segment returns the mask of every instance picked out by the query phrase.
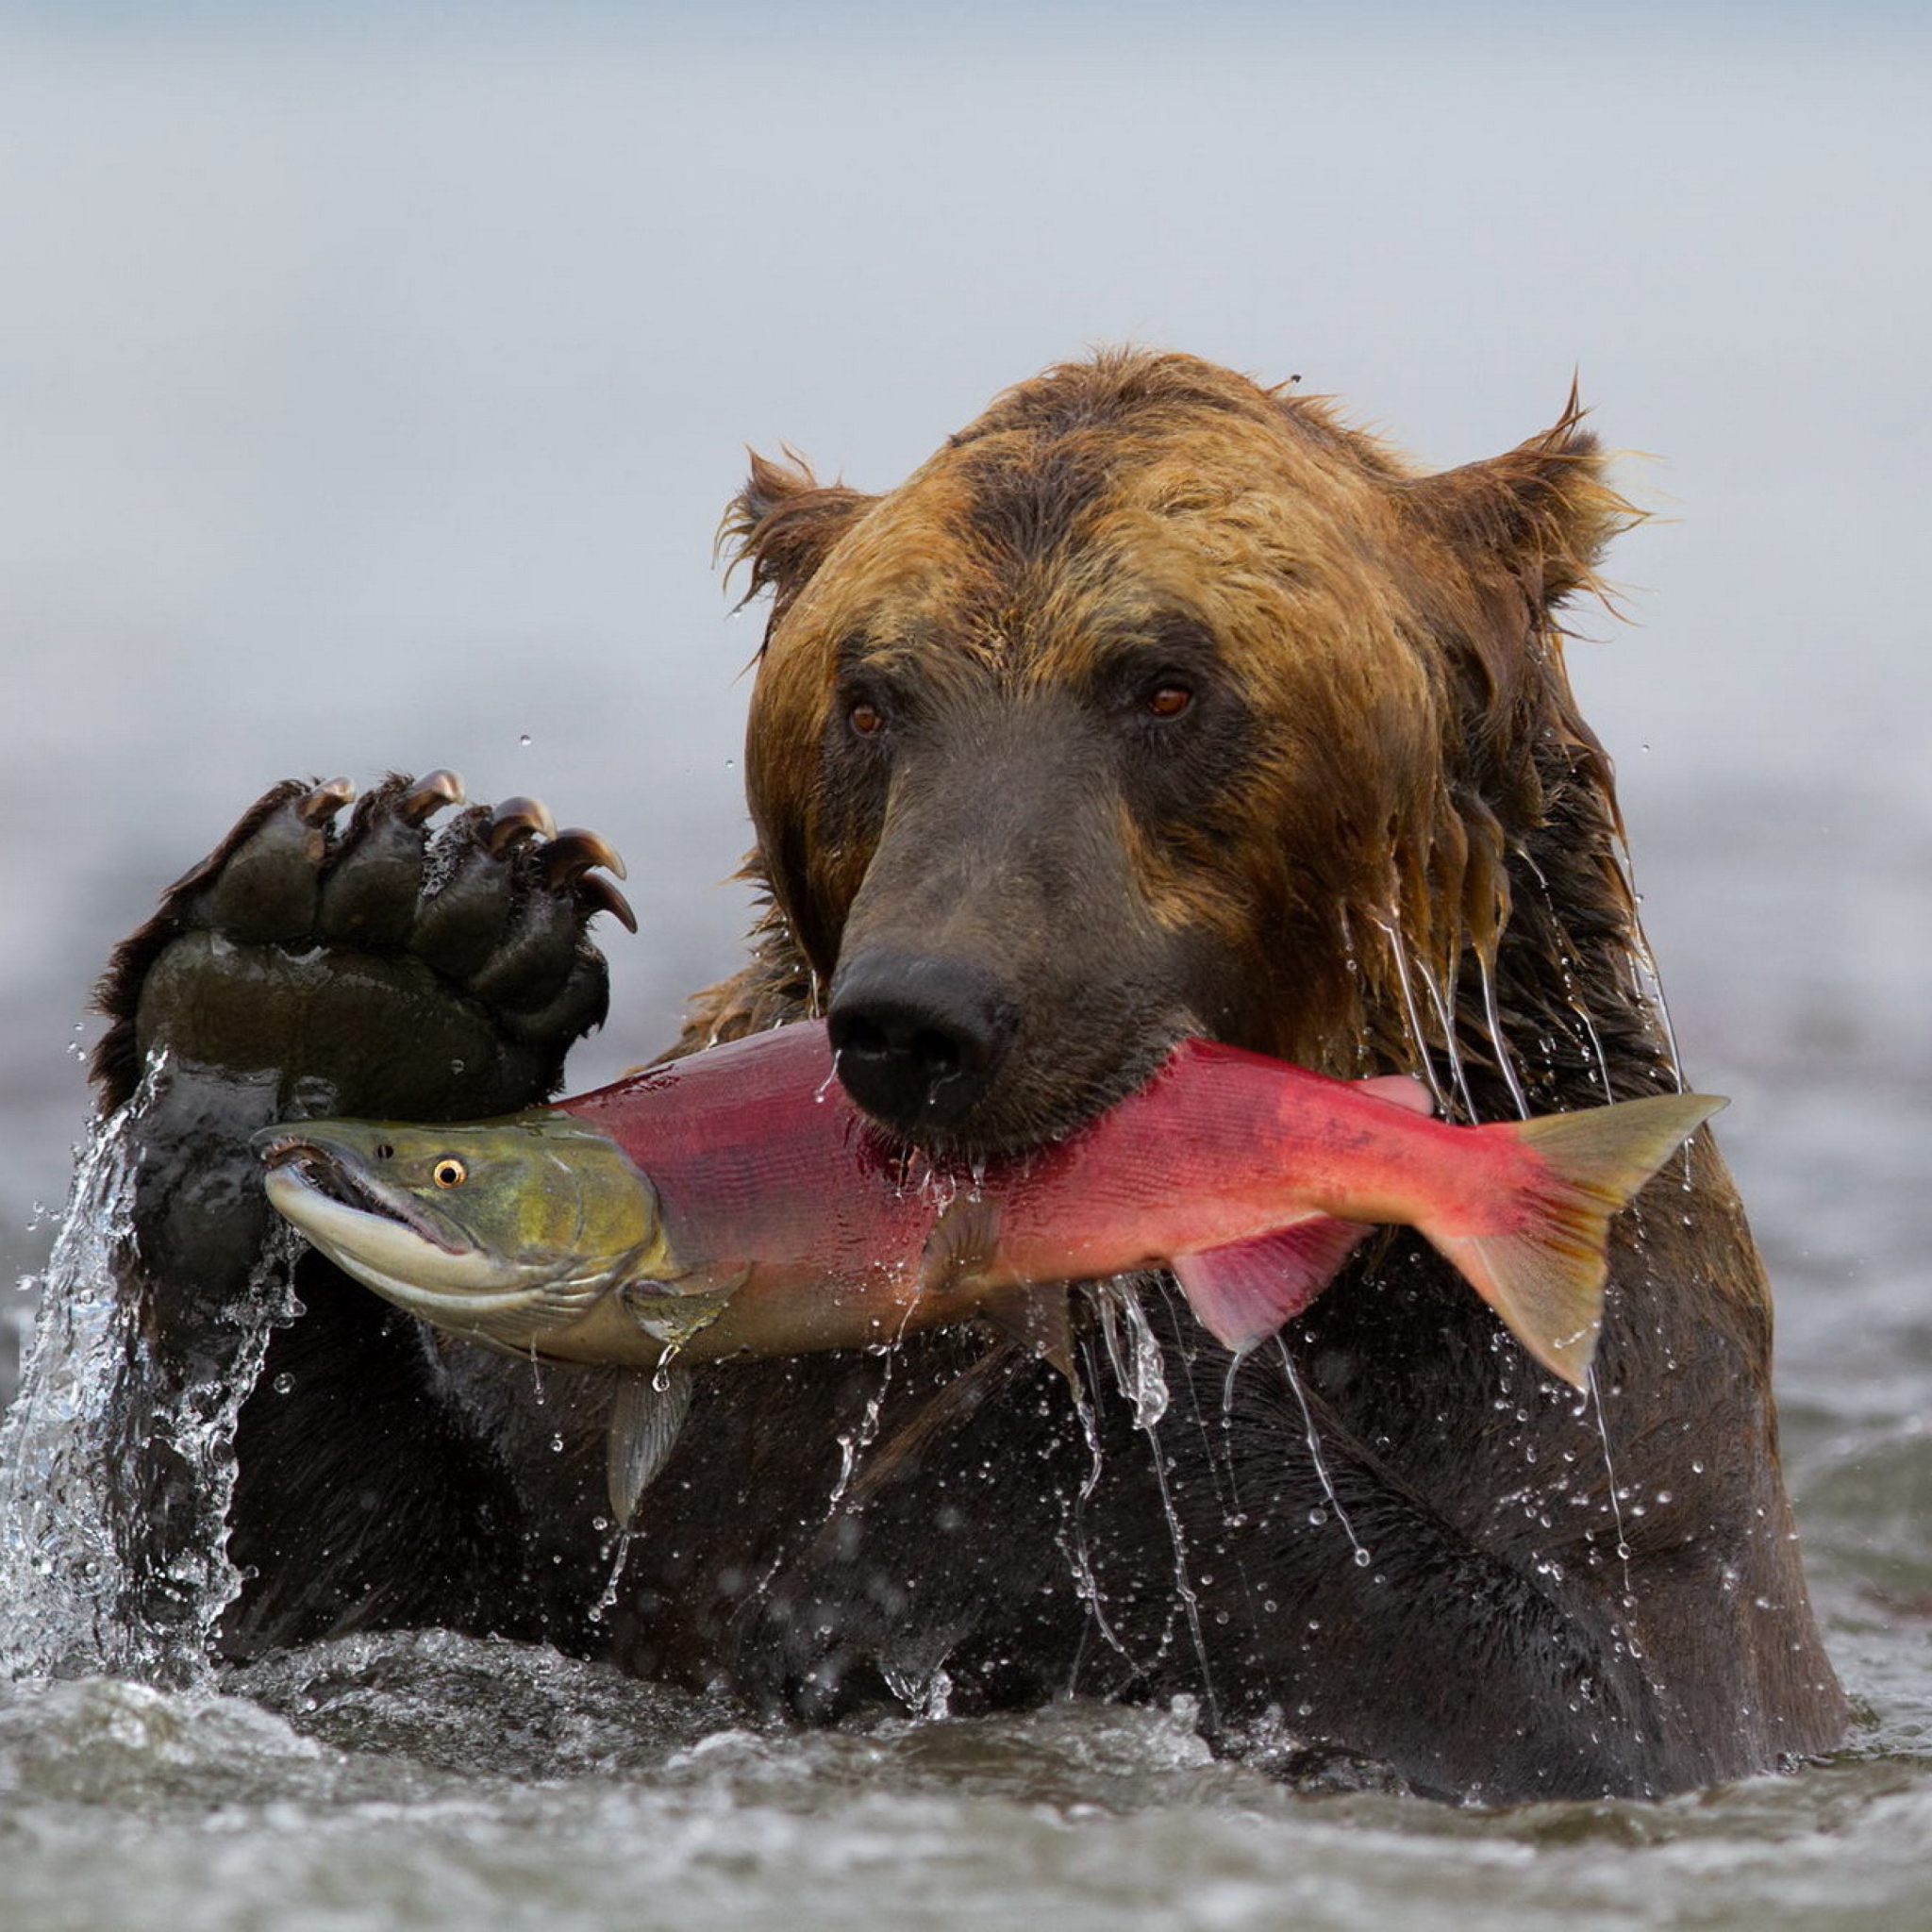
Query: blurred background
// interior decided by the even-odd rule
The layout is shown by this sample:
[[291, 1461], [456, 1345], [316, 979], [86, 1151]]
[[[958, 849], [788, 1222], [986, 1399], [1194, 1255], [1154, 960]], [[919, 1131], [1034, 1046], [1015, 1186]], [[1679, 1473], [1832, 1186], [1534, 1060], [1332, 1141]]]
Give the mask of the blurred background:
[[859, 486], [890, 485], [1006, 384], [1101, 341], [1168, 344], [1326, 393], [1433, 465], [1489, 456], [1552, 421], [1575, 373], [1648, 523], [1610, 560], [1627, 622], [1585, 609], [1573, 674], [1620, 766], [1646, 910], [1695, 1079], [1738, 1095], [1727, 1135], [1784, 1280], [1788, 1393], [1829, 1353], [1837, 1423], [1883, 1386], [1920, 1305], [1932, 873], [1926, 596], [1928, 31], [1920, 7], [1146, 5], [812, 6], [68, 5], [0, 8], [0, 1267], [37, 1267], [84, 1118], [85, 999], [109, 946], [272, 779], [455, 765], [480, 797], [533, 791], [625, 850], [644, 935], [609, 937], [618, 991], [610, 1027], [573, 1066], [584, 1083], [652, 1052], [690, 990], [729, 967], [746, 904], [728, 879], [746, 842], [737, 758], [758, 614], [733, 615], [710, 547], [749, 444], [790, 443]]

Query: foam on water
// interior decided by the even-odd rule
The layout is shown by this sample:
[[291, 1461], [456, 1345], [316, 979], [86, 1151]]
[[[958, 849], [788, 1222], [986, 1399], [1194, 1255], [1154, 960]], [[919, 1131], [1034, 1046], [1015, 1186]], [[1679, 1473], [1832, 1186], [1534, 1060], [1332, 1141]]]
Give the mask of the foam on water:
[[[1476, 1814], [1379, 1792], [1297, 1791], [1253, 1768], [1215, 1760], [1194, 1730], [1192, 1708], [1126, 1709], [1076, 1701], [1019, 1717], [923, 1722], [885, 1717], [820, 1733], [762, 1726], [717, 1699], [644, 1685], [537, 1649], [433, 1635], [341, 1640], [225, 1676], [219, 1688], [169, 1693], [103, 1678], [0, 1690], [0, 1837], [8, 1848], [8, 1927], [152, 1924], [535, 1928], [1004, 1924], [1040, 1914], [1074, 1928], [1348, 1928], [1573, 1927], [1599, 1932], [1666, 1924], [1805, 1928], [1923, 1925], [1932, 1790], [1894, 1750], [1662, 1804], [1576, 1804]], [[109, 1829], [115, 1856], [93, 1856]]]

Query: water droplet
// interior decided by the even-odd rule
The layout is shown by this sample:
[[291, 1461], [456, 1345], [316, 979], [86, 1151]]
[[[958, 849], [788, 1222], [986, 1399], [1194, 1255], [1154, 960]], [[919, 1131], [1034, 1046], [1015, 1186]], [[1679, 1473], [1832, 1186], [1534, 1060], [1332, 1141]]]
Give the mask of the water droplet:
[[271, 1387], [275, 1394], [288, 1395], [295, 1387], [293, 1375], [286, 1371], [274, 1376]]
[[522, 733], [519, 737], [520, 747], [528, 748], [533, 742], [531, 735], [527, 733]]

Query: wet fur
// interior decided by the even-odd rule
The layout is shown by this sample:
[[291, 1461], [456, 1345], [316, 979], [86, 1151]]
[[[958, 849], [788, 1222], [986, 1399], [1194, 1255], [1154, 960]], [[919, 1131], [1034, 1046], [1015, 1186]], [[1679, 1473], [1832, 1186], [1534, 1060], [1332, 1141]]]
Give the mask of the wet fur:
[[[1133, 1084], [1147, 1042], [1183, 1023], [1335, 1073], [1421, 1072], [1457, 1111], [1484, 1119], [1588, 1106], [1676, 1085], [1629, 885], [1608, 758], [1578, 714], [1563, 669], [1560, 606], [1594, 589], [1602, 545], [1630, 520], [1573, 398], [1552, 428], [1497, 459], [1438, 475], [1416, 473], [1320, 400], [1272, 391], [1187, 358], [1120, 353], [1054, 370], [1007, 394], [899, 489], [878, 498], [818, 483], [801, 462], [758, 462], [728, 526], [772, 611], [749, 729], [748, 778], [770, 909], [754, 963], [697, 1007], [685, 1048], [819, 1005], [855, 937], [925, 931], [943, 908], [949, 943], [1003, 948], [1030, 1007], [1012, 1068], [964, 1140], [1008, 1147], [1060, 1130]], [[1753, 1770], [1837, 1741], [1844, 1707], [1813, 1629], [1777, 1468], [1765, 1279], [1726, 1172], [1707, 1134], [1619, 1225], [1596, 1398], [1581, 1403], [1522, 1358], [1463, 1287], [1411, 1237], [1374, 1243], [1285, 1341], [1228, 1383], [1227, 1358], [1169, 1310], [1168, 1373], [1181, 1393], [1156, 1447], [1130, 1428], [1089, 1342], [1087, 1380], [1108, 1450], [1093, 1496], [1070, 1499], [1088, 1448], [1050, 1375], [942, 1419], [889, 1404], [872, 1455], [887, 1475], [784, 1574], [815, 1575], [813, 1609], [761, 1618], [758, 1638], [796, 1658], [787, 1695], [834, 1706], [898, 1655], [944, 1654], [969, 1699], [1086, 1688], [1193, 1691], [1236, 1730], [1275, 1708], [1298, 1734], [1389, 1762], [1422, 1787], [1475, 1795], [1664, 1790]], [[920, 904], [922, 871], [944, 868], [947, 841], [1006, 840], [962, 823], [958, 738], [988, 789], [1074, 810], [1076, 788], [1005, 748], [1023, 727], [1084, 756], [1067, 709], [1133, 653], [1224, 701], [1189, 784], [1115, 799], [1118, 844], [1058, 888], [1058, 919], [991, 883], [979, 930], [953, 887]], [[902, 775], [869, 781], [840, 740], [841, 707], [871, 697], [919, 718], [941, 809]], [[924, 1603], [964, 1542], [1041, 1579], [1025, 1604], [975, 1579], [943, 1637]], [[1064, 1552], [1079, 1537], [1107, 1590], [1108, 1641], [1070, 1593]], [[1002, 1477], [965, 1526], [936, 1531], [935, 1515], [991, 1469]], [[874, 1571], [909, 1576], [891, 1618], [867, 1604]], [[1203, 1641], [1182, 1626], [1183, 1574], [1203, 1602]]]
[[[1215, 1739], [1289, 1768], [1374, 1766], [1419, 1790], [1486, 1800], [1668, 1791], [1835, 1744], [1845, 1710], [1813, 1628], [1777, 1466], [1762, 1268], [1708, 1135], [1619, 1222], [1593, 1399], [1541, 1375], [1457, 1277], [1407, 1235], [1372, 1241], [1310, 1313], [1236, 1372], [1159, 1278], [1141, 1285], [1170, 1399], [1158, 1429], [1137, 1427], [1091, 1296], [1075, 1302], [1075, 1390], [1056, 1367], [969, 1329], [917, 1338], [895, 1354], [750, 1363], [704, 1377], [680, 1445], [650, 1491], [611, 1613], [591, 1616], [606, 1579], [599, 1383], [425, 1341], [316, 1263], [242, 1419], [234, 1545], [256, 1573], [226, 1624], [232, 1651], [424, 1618], [529, 1636], [812, 1717], [948, 1680], [961, 1712], [1086, 1693], [1195, 1698]], [[856, 948], [946, 942], [993, 963], [1024, 1007], [1010, 1066], [958, 1136], [970, 1144], [1018, 1146], [1079, 1120], [1129, 1086], [1166, 1035], [1191, 1025], [1342, 1074], [1418, 1070], [1479, 1116], [1574, 1108], [1674, 1084], [1625, 874], [1609, 769], [1564, 679], [1557, 616], [1626, 514], [1572, 404], [1551, 429], [1494, 461], [1424, 475], [1314, 401], [1181, 357], [1109, 354], [1023, 383], [885, 496], [819, 484], [800, 462], [757, 463], [730, 529], [773, 612], [750, 722], [748, 774], [767, 909], [745, 969], [695, 1003], [679, 1052], [814, 1011]], [[133, 1128], [155, 1188], [141, 1224], [143, 1321], [192, 1354], [259, 1230], [174, 1211], [301, 1082], [320, 1037], [340, 1110], [451, 1118], [447, 1047], [416, 1043], [437, 1014], [481, 1031], [506, 1081], [491, 1108], [539, 1100], [601, 991], [554, 919], [540, 927], [564, 1002], [511, 1013], [477, 996], [496, 969], [388, 953], [331, 979], [314, 960], [353, 940], [296, 925], [201, 997], [194, 924], [247, 925], [308, 860], [293, 849], [237, 883], [246, 824], [119, 955], [101, 1069], [110, 1100], [125, 1097], [143, 1050], [194, 1038], [179, 1104]], [[1208, 732], [1162, 736], [1135, 708], [1146, 678], [1192, 679]], [[856, 696], [895, 712], [893, 745], [856, 745], [842, 729]], [[403, 933], [424, 881], [406, 863], [383, 888]], [[530, 887], [505, 872], [511, 931]]]

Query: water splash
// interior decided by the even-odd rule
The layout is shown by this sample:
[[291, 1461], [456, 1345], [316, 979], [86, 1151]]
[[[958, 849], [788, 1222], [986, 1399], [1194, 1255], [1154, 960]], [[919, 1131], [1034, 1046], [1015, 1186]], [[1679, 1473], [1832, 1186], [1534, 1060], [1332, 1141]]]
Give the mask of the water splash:
[[103, 1403], [131, 1340], [111, 1287], [114, 1254], [129, 1240], [134, 1173], [125, 1145], [108, 1125], [97, 1131], [77, 1166], [67, 1214], [42, 1282], [36, 1331], [24, 1360], [20, 1391], [0, 1426], [0, 1670], [10, 1675], [76, 1674], [109, 1668], [114, 1644], [110, 1625], [119, 1559], [103, 1452], [108, 1424]]
[[[116, 1286], [135, 1274], [132, 1214], [135, 1184], [132, 1123], [153, 1091], [147, 1082], [125, 1108], [98, 1127], [82, 1149], [69, 1202], [43, 1282], [39, 1316], [17, 1397], [0, 1427], [0, 1675], [73, 1676], [99, 1672], [177, 1686], [207, 1680], [211, 1634], [242, 1583], [225, 1550], [225, 1523], [237, 1474], [233, 1443], [238, 1415], [258, 1374], [274, 1327], [295, 1312], [289, 1278], [293, 1241], [273, 1243], [235, 1306], [220, 1309], [221, 1356], [175, 1389], [158, 1367], [134, 1297]], [[160, 1555], [146, 1548], [144, 1507], [127, 1473], [146, 1439], [160, 1442], [188, 1473], [191, 1522]]]
[[889, 1689], [914, 1717], [929, 1722], [939, 1722], [950, 1717], [954, 1682], [942, 1662], [923, 1673], [891, 1663], [881, 1663], [881, 1671]]

